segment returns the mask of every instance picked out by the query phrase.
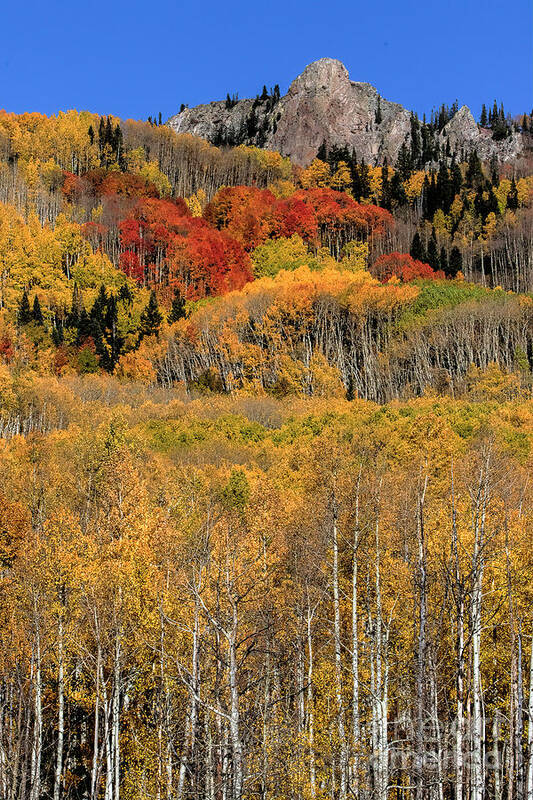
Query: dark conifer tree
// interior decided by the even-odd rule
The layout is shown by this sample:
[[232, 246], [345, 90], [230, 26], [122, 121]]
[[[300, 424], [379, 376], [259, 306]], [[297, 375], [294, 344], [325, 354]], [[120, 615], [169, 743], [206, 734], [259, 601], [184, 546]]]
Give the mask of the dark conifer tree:
[[396, 170], [389, 182], [389, 195], [391, 203], [394, 207], [400, 207], [407, 204], [407, 198], [400, 173]]
[[462, 268], [462, 256], [460, 251], [458, 247], [454, 246], [450, 253], [450, 257], [448, 263], [448, 270], [447, 277], [454, 278]]
[[368, 166], [362, 158], [359, 170], [360, 181], [361, 187], [361, 197], [365, 198], [370, 196], [371, 190], [371, 184], [369, 170]]
[[519, 201], [517, 187], [514, 174], [511, 181], [511, 186], [508, 194], [506, 204], [508, 209], [514, 211], [518, 209], [519, 205]]
[[413, 237], [410, 250], [410, 254], [413, 259], [426, 263], [427, 258], [424, 246], [418, 231], [416, 231]]
[[150, 294], [149, 302], [143, 311], [140, 318], [139, 341], [146, 336], [158, 335], [163, 318], [158, 306], [157, 297], [155, 292], [153, 289]]
[[322, 161], [327, 162], [328, 160], [328, 153], [327, 146], [325, 140], [323, 140], [322, 143], [319, 148], [317, 154], [317, 158]]
[[168, 315], [168, 321], [170, 325], [185, 317], [186, 316], [185, 307], [185, 300], [178, 289], [175, 288], [172, 302], [171, 309]]
[[33, 321], [30, 305], [27, 293], [25, 289], [19, 302], [17, 313], [17, 322], [19, 326], [25, 326]]
[[428, 243], [427, 260], [432, 269], [436, 271], [440, 269], [440, 261], [437, 243], [436, 238], [435, 231], [436, 230], [432, 229], [432, 233]]
[[32, 311], [32, 318], [34, 322], [38, 325], [44, 325], [44, 320], [39, 300], [37, 295], [35, 295]]
[[79, 346], [88, 339], [92, 338], [93, 330], [91, 320], [85, 308], [82, 307], [77, 324], [77, 331], [76, 344]]
[[457, 163], [454, 155], [452, 159], [450, 170], [451, 188], [454, 199], [456, 195], [460, 193], [462, 185], [462, 175], [460, 167]]
[[386, 158], [382, 168], [382, 187], [380, 201], [380, 205], [384, 208], [390, 210], [392, 205], [391, 200], [391, 194], [389, 178], [389, 170]]
[[54, 316], [53, 323], [51, 331], [51, 338], [53, 343], [55, 347], [60, 347], [64, 341], [64, 337], [63, 322], [61, 318]]
[[375, 114], [375, 121], [376, 125], [377, 125], [381, 124], [382, 120], [381, 99], [380, 95], [378, 94], [377, 102], [377, 106]]
[[400, 148], [397, 161], [397, 169], [399, 172], [402, 180], [406, 180], [410, 177], [413, 168], [412, 155], [404, 141]]
[[486, 105], [484, 104], [483, 103], [480, 118], [480, 125], [483, 127], [487, 127], [487, 122], [488, 122]]
[[443, 245], [440, 250], [440, 269], [447, 275], [449, 271], [448, 256], [446, 248]]

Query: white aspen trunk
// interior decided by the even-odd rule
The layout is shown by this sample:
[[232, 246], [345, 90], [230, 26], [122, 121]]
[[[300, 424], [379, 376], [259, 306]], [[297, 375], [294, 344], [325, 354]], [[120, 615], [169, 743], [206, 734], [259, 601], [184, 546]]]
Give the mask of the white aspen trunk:
[[417, 577], [419, 597], [419, 620], [416, 665], [417, 671], [416, 689], [417, 709], [417, 724], [416, 749], [417, 763], [415, 773], [416, 786], [415, 797], [420, 800], [426, 795], [425, 786], [426, 780], [425, 767], [426, 745], [424, 732], [426, 717], [426, 682], [427, 640], [427, 589], [425, 532], [424, 527], [424, 504], [427, 485], [427, 476], [426, 476], [423, 488], [418, 497], [417, 520], [417, 544], [418, 552]]
[[309, 747], [309, 768], [310, 790], [312, 800], [316, 797], [316, 761], [314, 743], [314, 708], [313, 685], [313, 647], [311, 631], [311, 627], [312, 615], [308, 598], [307, 617], [307, 636], [308, 664], [307, 681], [308, 679], [307, 696], [308, 739]]
[[42, 744], [42, 685], [41, 662], [41, 652], [40, 629], [37, 608], [37, 599], [34, 595], [35, 642], [35, 666], [34, 689], [35, 694], [34, 699], [34, 724], [31, 767], [31, 790], [30, 794], [31, 800], [39, 800], [41, 792], [41, 766]]
[[359, 652], [358, 629], [358, 550], [360, 533], [359, 510], [359, 493], [361, 474], [361, 469], [358, 477], [355, 506], [355, 527], [353, 545], [352, 580], [352, 711], [353, 764], [351, 779], [353, 786], [351, 787], [356, 796], [359, 794], [359, 785], [360, 781], [359, 770], [360, 736], [359, 691]]
[[501, 771], [499, 745], [499, 712], [495, 710], [493, 718], [492, 731], [493, 747], [492, 760], [493, 758], [494, 781], [494, 800], [501, 800]]
[[456, 636], [456, 723], [455, 735], [455, 800], [463, 800], [464, 772], [464, 639], [464, 594], [460, 568], [455, 500], [454, 475], [452, 466], [451, 480], [452, 484], [452, 551], [454, 563], [454, 574], [457, 629]]
[[[91, 792], [90, 796], [91, 800], [96, 800], [98, 792], [99, 753], [99, 737], [100, 715], [100, 683], [101, 661], [101, 647], [99, 639], [98, 624], [96, 626], [98, 641], [97, 646], [96, 669], [95, 692], [94, 730], [93, 739], [93, 751], [91, 775]], [[95, 622], [97, 622], [96, 613], [95, 614]]]
[[233, 764], [233, 800], [241, 800], [243, 788], [243, 750], [240, 731], [239, 695], [237, 677], [238, 666], [237, 659], [237, 638], [238, 622], [237, 605], [234, 598], [231, 603], [233, 607], [232, 624], [228, 637], [229, 663], [230, 709], [230, 734], [232, 746]]
[[474, 564], [474, 581], [471, 610], [472, 622], [472, 708], [473, 714], [472, 729], [472, 796], [473, 800], [483, 800], [484, 786], [483, 753], [482, 685], [480, 663], [481, 649], [482, 613], [482, 591], [484, 564], [484, 533], [486, 506], [486, 474], [480, 483], [480, 501], [481, 507], [476, 508], [475, 519]]
[[198, 603], [195, 601], [195, 611], [193, 633], [191, 674], [192, 678], [192, 683], [190, 695], [190, 707], [186, 727], [179, 773], [176, 795], [177, 800], [181, 798], [184, 790], [186, 773], [189, 760], [193, 754], [195, 742], [198, 708], [198, 657], [199, 635], [199, 614]]
[[63, 761], [64, 729], [64, 665], [63, 642], [63, 625], [62, 610], [60, 610], [58, 626], [58, 731], [56, 761], [54, 783], [53, 800], [59, 800], [60, 796]]
[[388, 629], [384, 630], [383, 614], [381, 592], [380, 555], [379, 511], [376, 515], [375, 532], [376, 553], [375, 560], [375, 576], [376, 610], [374, 622], [369, 611], [369, 625], [372, 632], [371, 661], [372, 728], [375, 793], [377, 800], [387, 800], [389, 779], [388, 748]]
[[528, 725], [527, 748], [528, 767], [527, 768], [527, 800], [533, 800], [533, 638], [532, 636], [530, 662], [529, 687], [528, 710]]
[[120, 639], [118, 629], [115, 636], [114, 678], [114, 687], [112, 705], [112, 725], [113, 771], [114, 793], [114, 800], [119, 800], [120, 794], [120, 738], [119, 734], [120, 720], [120, 682], [121, 678], [120, 673]]
[[334, 624], [335, 664], [336, 687], [335, 685], [338, 719], [338, 730], [340, 750], [339, 757], [339, 767], [340, 771], [339, 782], [339, 800], [346, 800], [347, 790], [347, 752], [344, 713], [342, 674], [341, 634], [340, 617], [339, 567], [338, 529], [337, 524], [337, 511], [336, 502], [334, 497], [333, 504], [332, 543], [333, 547], [333, 576]]
[[524, 770], [524, 765], [522, 745], [523, 735], [523, 714], [524, 708], [523, 685], [522, 660], [522, 636], [520, 624], [519, 623], [517, 638], [517, 664], [516, 713], [515, 738], [517, 785], [516, 790], [517, 800], [524, 800], [524, 785], [525, 781]]
[[112, 753], [111, 730], [109, 722], [111, 711], [106, 689], [104, 689], [105, 714], [104, 721], [104, 738], [106, 761], [106, 777], [104, 795], [104, 800], [113, 800], [113, 766]]

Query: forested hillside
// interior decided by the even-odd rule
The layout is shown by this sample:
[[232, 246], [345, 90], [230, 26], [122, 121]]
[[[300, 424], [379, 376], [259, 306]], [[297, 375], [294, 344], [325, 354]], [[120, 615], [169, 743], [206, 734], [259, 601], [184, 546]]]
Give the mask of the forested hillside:
[[[140, 122], [71, 111], [52, 116], [0, 112], [0, 796], [4, 800], [327, 800], [531, 800], [533, 793], [532, 447], [533, 291], [533, 162], [530, 152], [505, 162], [434, 146], [447, 119], [414, 124], [394, 163], [368, 164], [354, 150], [325, 144], [305, 168], [255, 145], [219, 146], [172, 130], [158, 118]], [[496, 106], [489, 137], [506, 123]], [[527, 133], [533, 121], [527, 114], [519, 123]]]

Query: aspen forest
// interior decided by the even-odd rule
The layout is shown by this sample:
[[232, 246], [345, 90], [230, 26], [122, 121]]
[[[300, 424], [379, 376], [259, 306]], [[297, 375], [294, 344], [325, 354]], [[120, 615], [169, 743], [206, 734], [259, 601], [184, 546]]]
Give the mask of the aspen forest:
[[[475, 148], [442, 146], [441, 131], [458, 109], [443, 109], [427, 120], [414, 114], [397, 159], [366, 163], [353, 149], [326, 142], [305, 166], [252, 142], [250, 118], [239, 141], [176, 132], [157, 115], [144, 121], [73, 110], [50, 115], [0, 111], [0, 800], [533, 800], [533, 115], [509, 117], [496, 105], [478, 124], [490, 143], [521, 135], [525, 147], [518, 157], [482, 159]], [[280, 103], [278, 87], [257, 97], [253, 108]], [[226, 111], [238, 102], [228, 94]]]

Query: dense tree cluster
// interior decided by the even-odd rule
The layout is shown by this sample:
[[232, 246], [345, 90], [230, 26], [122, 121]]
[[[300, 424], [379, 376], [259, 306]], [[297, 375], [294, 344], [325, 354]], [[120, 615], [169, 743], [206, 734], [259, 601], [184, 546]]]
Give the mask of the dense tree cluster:
[[361, 400], [351, 404], [333, 399], [291, 403], [248, 397], [242, 400], [185, 402], [179, 396], [150, 393], [99, 378], [3, 382], [0, 398], [2, 494], [0, 500], [0, 753], [0, 784], [4, 798], [144, 800], [147, 796], [167, 798], [313, 798], [387, 800], [401, 792], [434, 798], [526, 796], [533, 774], [529, 708], [533, 695], [531, 663], [531, 508], [529, 484], [533, 419], [514, 376], [494, 370], [470, 373], [468, 401], [427, 399], [381, 407]]

